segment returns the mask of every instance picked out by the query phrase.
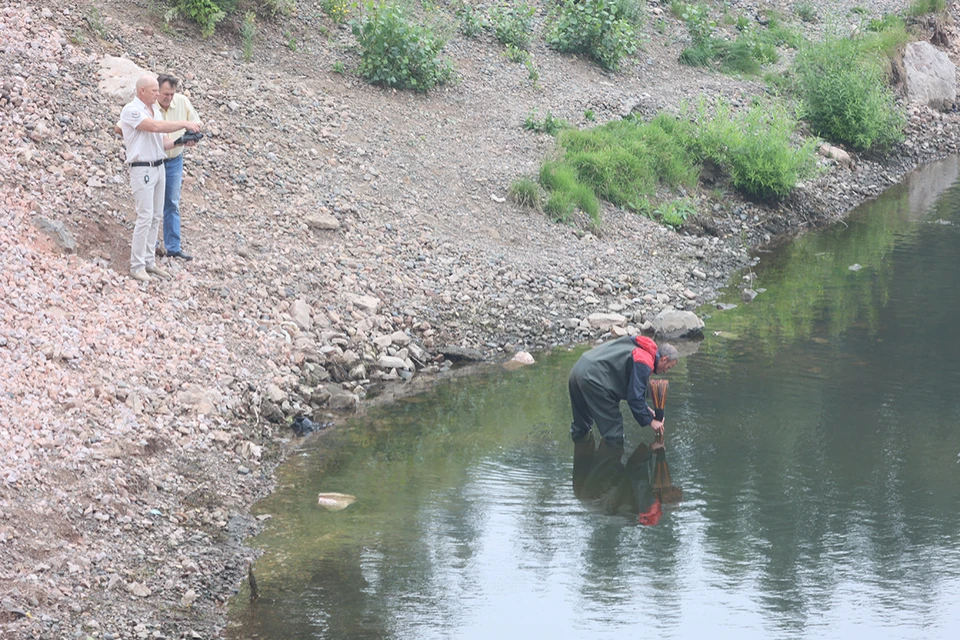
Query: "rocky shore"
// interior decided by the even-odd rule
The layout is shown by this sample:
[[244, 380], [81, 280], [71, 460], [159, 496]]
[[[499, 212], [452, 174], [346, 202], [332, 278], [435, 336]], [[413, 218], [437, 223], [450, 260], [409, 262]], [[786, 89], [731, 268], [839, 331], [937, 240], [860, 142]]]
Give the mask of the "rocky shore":
[[[887, 156], [822, 161], [823, 174], [774, 207], [726, 195], [698, 200], [700, 215], [680, 232], [608, 207], [598, 235], [579, 225], [557, 225], [505, 198], [510, 182], [534, 171], [553, 141], [519, 126], [534, 109], [582, 125], [587, 108], [602, 122], [628, 113], [677, 108], [683, 100], [723, 96], [737, 105], [764, 91], [763, 83], [685, 68], [675, 63], [684, 28], [655, 2], [647, 9], [662, 22], [633, 66], [612, 77], [585, 62], [534, 48], [541, 79], [536, 88], [491, 39], [454, 39], [447, 48], [461, 76], [459, 83], [425, 97], [381, 90], [329, 71], [336, 60], [352, 64], [348, 32], [308, 9], [281, 23], [265, 23], [253, 63], [240, 60], [234, 33], [199, 42], [190, 26], [168, 34], [148, 2], [0, 3], [0, 516], [0, 638], [215, 638], [224, 623], [224, 607], [255, 554], [242, 543], [259, 525], [247, 509], [271, 489], [273, 467], [297, 444], [289, 420], [301, 414], [324, 426], [362, 410], [365, 404], [443, 376], [465, 361], [503, 361], [519, 350], [539, 350], [649, 328], [663, 309], [695, 310], [712, 301], [732, 273], [752, 262], [750, 250], [836, 220], [919, 165], [958, 151], [960, 117], [911, 105], [907, 141]], [[183, 196], [185, 248], [199, 257], [187, 264], [166, 260], [174, 278], [143, 285], [126, 278], [133, 213], [120, 144], [110, 131], [123, 103], [97, 88], [106, 56], [127, 57], [144, 69], [180, 73], [210, 137], [188, 154]], [[845, 25], [852, 3], [824, 2], [821, 9]], [[902, 10], [907, 2], [880, 2], [870, 11]], [[760, 4], [734, 1], [735, 8], [753, 16]], [[283, 44], [285, 32], [297, 40], [296, 52]]]

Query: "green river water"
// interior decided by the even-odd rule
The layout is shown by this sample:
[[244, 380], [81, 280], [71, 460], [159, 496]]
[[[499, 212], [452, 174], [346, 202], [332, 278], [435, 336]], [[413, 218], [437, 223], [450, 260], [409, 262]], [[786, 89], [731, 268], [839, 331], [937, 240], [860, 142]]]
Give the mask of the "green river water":
[[[586, 346], [537, 355], [537, 364], [513, 373], [501, 370], [439, 383], [432, 391], [373, 410], [347, 426], [306, 442], [279, 471], [280, 487], [254, 510], [273, 517], [252, 544], [266, 551], [255, 567], [262, 598], [251, 604], [245, 589], [233, 601], [228, 637], [283, 639], [411, 639], [802, 638], [935, 639], [960, 637], [960, 200], [957, 158], [926, 167], [834, 228], [807, 235], [759, 259], [754, 286], [766, 289], [754, 302], [725, 312], [706, 308], [706, 339], [668, 377], [666, 457], [675, 483], [683, 488], [684, 502], [667, 507], [658, 525], [648, 527], [574, 494], [566, 374]], [[342, 512], [318, 508], [317, 492], [353, 493], [358, 501]], [[626, 420], [627, 453], [652, 439], [651, 431]], [[740, 303], [732, 286], [726, 301]]]

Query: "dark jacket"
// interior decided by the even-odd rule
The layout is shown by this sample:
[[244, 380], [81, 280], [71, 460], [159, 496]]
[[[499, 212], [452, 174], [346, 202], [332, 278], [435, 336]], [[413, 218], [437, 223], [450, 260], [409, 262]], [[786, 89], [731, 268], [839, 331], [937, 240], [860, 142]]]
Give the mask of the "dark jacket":
[[655, 369], [659, 358], [656, 342], [644, 336], [626, 336], [605, 343], [586, 352], [574, 366], [571, 373], [583, 380], [588, 380], [609, 391], [616, 396], [617, 401], [626, 400], [634, 417], [641, 426], [649, 426], [655, 417], [649, 411], [645, 397], [650, 375]]

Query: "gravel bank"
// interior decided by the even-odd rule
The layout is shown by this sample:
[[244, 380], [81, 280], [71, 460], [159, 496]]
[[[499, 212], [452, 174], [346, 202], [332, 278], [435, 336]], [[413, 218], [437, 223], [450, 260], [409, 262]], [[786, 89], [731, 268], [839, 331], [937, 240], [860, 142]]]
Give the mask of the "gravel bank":
[[[833, 220], [898, 180], [916, 165], [958, 151], [958, 117], [912, 107], [907, 142], [885, 159], [856, 157], [851, 167], [834, 166], [773, 209], [731, 197], [702, 201], [702, 224], [679, 234], [639, 217], [607, 208], [599, 237], [577, 226], [558, 226], [505, 200], [506, 190], [516, 176], [533, 172], [553, 141], [519, 127], [534, 108], [582, 125], [586, 108], [603, 121], [634, 110], [647, 113], [706, 95], [742, 103], [763, 92], [763, 84], [682, 67], [675, 63], [685, 32], [660, 6], [650, 3], [651, 23], [659, 24], [634, 65], [614, 77], [580, 61], [533, 48], [541, 76], [539, 89], [488, 40], [453, 40], [448, 50], [462, 76], [458, 84], [425, 97], [380, 90], [329, 72], [335, 59], [352, 63], [348, 34], [307, 9], [284, 24], [264, 25], [253, 64], [240, 62], [234, 35], [195, 43], [192, 30], [166, 35], [145, 2], [99, 4], [102, 34], [91, 28], [90, 4], [77, 2], [1, 3], [0, 17], [0, 375], [0, 638], [63, 638], [212, 637], [223, 624], [223, 607], [254, 555], [241, 541], [259, 525], [246, 514], [250, 504], [271, 489], [272, 469], [291, 447], [288, 417], [302, 412], [325, 424], [358, 409], [383, 383], [430, 380], [463, 359], [506, 359], [513, 351], [595, 339], [607, 331], [588, 319], [594, 312], [623, 315], [624, 330], [639, 329], [664, 307], [694, 309], [710, 300], [733, 271], [750, 263], [750, 249]], [[126, 55], [148, 70], [178, 70], [211, 135], [187, 158], [183, 208], [185, 248], [200, 257], [190, 264], [170, 263], [173, 280], [141, 286], [125, 277], [133, 216], [119, 144], [109, 131], [122, 106], [97, 92], [97, 72], [103, 55]], [[806, 29], [853, 28], [852, 2], [822, 2], [822, 21]], [[62, 255], [55, 241], [35, 226], [40, 217], [63, 224], [77, 239], [76, 255]], [[907, 2], [870, 3], [874, 12], [904, 8]], [[753, 16], [761, 4], [734, 1], [733, 8]], [[297, 37], [298, 52], [284, 47], [284, 30]]]

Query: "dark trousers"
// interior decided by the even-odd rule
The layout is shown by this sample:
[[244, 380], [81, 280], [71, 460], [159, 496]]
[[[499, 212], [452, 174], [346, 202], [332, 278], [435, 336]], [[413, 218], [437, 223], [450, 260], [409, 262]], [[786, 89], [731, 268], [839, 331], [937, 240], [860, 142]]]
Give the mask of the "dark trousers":
[[620, 409], [620, 398], [614, 393], [579, 373], [575, 367], [570, 376], [568, 386], [571, 401], [573, 418], [571, 425], [571, 437], [575, 442], [584, 439], [589, 432], [592, 424], [596, 423], [600, 435], [611, 445], [623, 447], [623, 421]]

